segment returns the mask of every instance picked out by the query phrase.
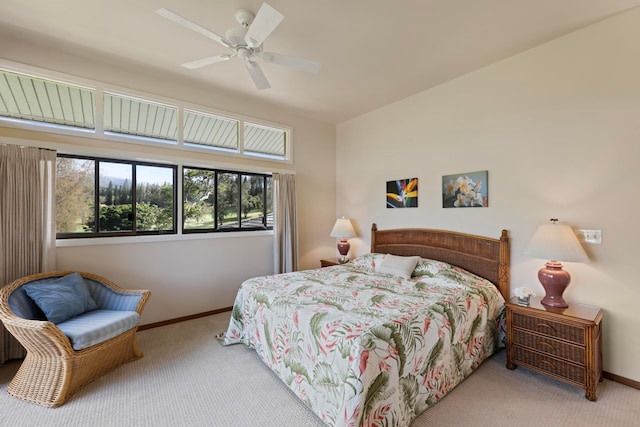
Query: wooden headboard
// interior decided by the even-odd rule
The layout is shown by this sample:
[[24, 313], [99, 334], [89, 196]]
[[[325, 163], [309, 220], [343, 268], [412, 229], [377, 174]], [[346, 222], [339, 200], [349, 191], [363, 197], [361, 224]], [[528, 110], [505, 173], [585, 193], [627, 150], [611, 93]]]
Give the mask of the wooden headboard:
[[378, 230], [374, 222], [371, 231], [371, 253], [386, 253], [402, 256], [416, 256], [442, 261], [465, 269], [494, 283], [507, 301], [509, 299], [510, 253], [510, 244], [507, 230], [503, 230], [499, 239], [443, 230], [416, 228]]

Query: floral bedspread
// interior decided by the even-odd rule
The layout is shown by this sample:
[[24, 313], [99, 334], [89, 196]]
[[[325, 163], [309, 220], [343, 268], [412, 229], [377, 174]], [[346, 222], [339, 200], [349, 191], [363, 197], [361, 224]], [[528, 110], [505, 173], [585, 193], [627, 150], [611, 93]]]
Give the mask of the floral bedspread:
[[463, 380], [486, 358], [491, 355], [499, 344], [498, 318], [503, 309], [504, 300], [493, 284], [466, 271], [438, 261], [421, 260], [409, 280], [375, 272], [375, 265], [382, 260], [382, 254], [367, 254], [348, 264], [313, 270], [254, 278], [243, 283], [236, 297], [229, 326], [221, 340], [224, 345], [243, 343], [256, 351], [262, 359], [291, 389], [296, 395], [329, 426], [408, 426], [415, 417], [436, 402]]

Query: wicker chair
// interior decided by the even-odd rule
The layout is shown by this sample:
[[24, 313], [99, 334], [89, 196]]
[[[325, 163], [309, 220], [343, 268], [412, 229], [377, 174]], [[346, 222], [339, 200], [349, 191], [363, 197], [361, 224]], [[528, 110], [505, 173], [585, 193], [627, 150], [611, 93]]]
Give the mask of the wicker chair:
[[[56, 407], [65, 403], [71, 396], [85, 385], [121, 365], [142, 357], [136, 338], [137, 324], [132, 328], [114, 337], [80, 350], [74, 350], [70, 341], [56, 325], [34, 311], [26, 315], [24, 310], [15, 310], [22, 311], [22, 317], [16, 314], [13, 309], [29, 299], [21, 286], [41, 280], [65, 276], [74, 272], [70, 271], [58, 271], [31, 275], [17, 280], [0, 290], [0, 318], [9, 332], [25, 347], [27, 354], [21, 366], [7, 388], [8, 393], [17, 398], [48, 407]], [[81, 272], [91, 295], [100, 310], [124, 310], [135, 311], [140, 316], [151, 292], [146, 290], [127, 290], [98, 275]]]

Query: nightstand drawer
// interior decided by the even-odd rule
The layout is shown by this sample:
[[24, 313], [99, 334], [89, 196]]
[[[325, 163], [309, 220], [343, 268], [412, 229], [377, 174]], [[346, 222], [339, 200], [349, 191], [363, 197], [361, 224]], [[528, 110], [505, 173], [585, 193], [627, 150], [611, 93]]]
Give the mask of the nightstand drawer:
[[585, 377], [586, 371], [584, 367], [565, 362], [555, 358], [522, 348], [518, 346], [513, 346], [513, 362], [528, 365], [532, 368], [552, 374], [579, 385], [585, 386]]
[[585, 346], [585, 328], [580, 326], [557, 322], [520, 313], [513, 313], [512, 327], [518, 327], [549, 336], [559, 338], [581, 346]]
[[519, 345], [533, 349], [551, 356], [556, 356], [584, 366], [585, 362], [585, 348], [580, 346], [573, 345], [568, 343], [536, 334], [520, 329], [514, 328], [513, 335], [513, 343]]

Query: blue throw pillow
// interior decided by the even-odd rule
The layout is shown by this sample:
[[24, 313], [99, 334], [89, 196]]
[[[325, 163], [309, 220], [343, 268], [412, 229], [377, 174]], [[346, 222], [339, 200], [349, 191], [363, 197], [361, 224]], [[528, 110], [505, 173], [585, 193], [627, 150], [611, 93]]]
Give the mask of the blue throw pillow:
[[48, 320], [56, 324], [88, 311], [96, 309], [97, 305], [91, 296], [82, 277], [79, 273], [74, 273], [60, 278], [43, 280], [28, 284], [23, 285], [24, 290], [35, 303], [44, 313]]

